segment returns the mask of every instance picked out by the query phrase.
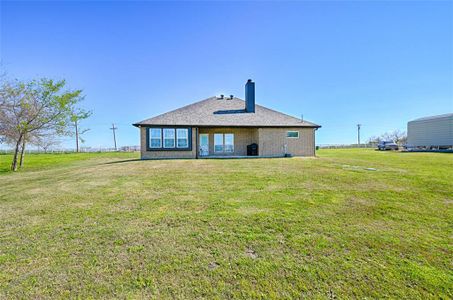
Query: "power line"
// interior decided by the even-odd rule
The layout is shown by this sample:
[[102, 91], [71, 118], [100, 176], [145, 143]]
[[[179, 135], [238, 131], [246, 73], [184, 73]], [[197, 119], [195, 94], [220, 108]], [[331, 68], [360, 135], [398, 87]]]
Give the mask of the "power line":
[[112, 122], [112, 127], [110, 128], [113, 132], [114, 145], [115, 151], [117, 150], [116, 137], [115, 130], [119, 129], [116, 127], [115, 126], [114, 122], [113, 124]]

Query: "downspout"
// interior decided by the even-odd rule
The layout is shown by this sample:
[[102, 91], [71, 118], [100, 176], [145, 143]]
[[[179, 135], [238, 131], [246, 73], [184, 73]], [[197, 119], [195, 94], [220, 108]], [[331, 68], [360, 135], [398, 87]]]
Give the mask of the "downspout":
[[199, 143], [198, 138], [199, 140], [198, 127], [195, 128], [196, 130], [195, 129], [196, 133], [196, 146], [195, 144], [196, 159], [200, 158], [197, 156], [199, 156], [198, 152], [199, 148], [198, 143]]
[[313, 131], [313, 139], [314, 143], [313, 148], [314, 154], [313, 152], [315, 158], [316, 156], [316, 136], [315, 134], [318, 129], [319, 128], [315, 128]]

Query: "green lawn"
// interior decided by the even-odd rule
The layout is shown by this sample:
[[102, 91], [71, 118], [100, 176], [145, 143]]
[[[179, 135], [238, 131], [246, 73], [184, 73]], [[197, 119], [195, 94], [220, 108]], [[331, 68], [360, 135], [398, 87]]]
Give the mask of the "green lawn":
[[160, 299], [221, 298], [276, 298], [364, 298], [451, 299], [453, 295], [453, 245], [453, 154], [380, 152], [369, 150], [321, 150], [316, 158], [137, 161], [138, 153], [28, 155], [25, 169], [16, 173], [7, 172], [10, 156], [0, 155], [0, 298], [156, 298]]
[[[31, 154], [33, 155], [26, 154], [24, 161], [24, 170], [30, 171], [33, 170], [40, 170], [62, 166], [67, 166], [73, 162], [92, 159], [97, 158], [113, 158], [126, 159], [139, 158], [139, 155], [136, 153], [117, 153], [114, 152], [110, 153], [72, 153], [50, 154]], [[11, 155], [0, 155], [0, 175], [4, 173], [9, 172], [13, 156]]]

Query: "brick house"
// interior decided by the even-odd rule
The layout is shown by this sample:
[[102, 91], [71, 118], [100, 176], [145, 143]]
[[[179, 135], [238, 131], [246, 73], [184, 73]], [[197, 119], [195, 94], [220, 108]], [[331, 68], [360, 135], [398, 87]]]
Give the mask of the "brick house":
[[252, 80], [248, 80], [245, 86], [245, 101], [234, 97], [212, 97], [157, 116], [137, 123], [132, 124], [140, 129], [142, 159], [187, 158], [254, 157], [315, 156], [315, 131], [321, 126], [255, 104], [255, 85]]

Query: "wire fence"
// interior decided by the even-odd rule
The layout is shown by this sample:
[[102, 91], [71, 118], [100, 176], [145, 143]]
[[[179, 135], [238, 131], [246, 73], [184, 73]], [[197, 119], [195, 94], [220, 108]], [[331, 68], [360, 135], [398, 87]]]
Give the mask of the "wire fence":
[[[135, 152], [140, 151], [140, 146], [123, 146], [116, 149], [112, 147], [113, 148], [101, 147], [81, 147], [79, 150], [80, 153], [113, 152]], [[43, 149], [38, 148], [34, 149], [26, 149], [25, 154], [49, 154], [76, 153], [76, 148], [61, 148]], [[0, 149], [0, 155], [13, 154], [15, 150], [11, 149]]]
[[[133, 146], [123, 146], [116, 149], [112, 147], [81, 147], [79, 150], [80, 153], [120, 152], [136, 152], [140, 151], [140, 145], [135, 145]], [[368, 149], [377, 148], [377, 143], [368, 143], [366, 144], [321, 144], [316, 146], [317, 149], [344, 149], [361, 148]], [[53, 153], [57, 154], [66, 153], [75, 153], [77, 149], [71, 148], [60, 148], [44, 149], [36, 148], [34, 149], [28, 149], [24, 152], [27, 154], [34, 154]], [[0, 155], [13, 154], [13, 149], [0, 149]]]
[[317, 145], [317, 148], [322, 149], [342, 149], [361, 148], [365, 148], [369, 149], [373, 148], [377, 148], [377, 143], [368, 143], [364, 144], [323, 144]]

